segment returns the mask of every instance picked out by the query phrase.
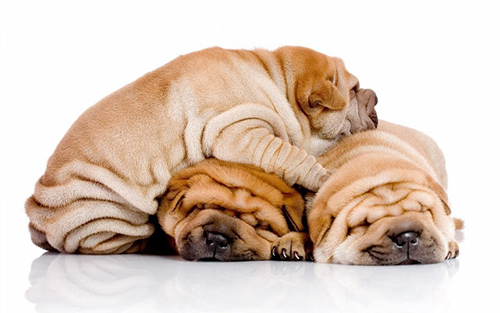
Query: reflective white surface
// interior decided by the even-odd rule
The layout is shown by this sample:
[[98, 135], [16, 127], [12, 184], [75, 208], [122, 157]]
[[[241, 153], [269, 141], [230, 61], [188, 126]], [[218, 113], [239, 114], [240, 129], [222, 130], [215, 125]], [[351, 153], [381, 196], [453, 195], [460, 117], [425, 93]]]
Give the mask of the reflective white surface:
[[[7, 263], [9, 269], [6, 273], [10, 287], [2, 304], [4, 308], [15, 307], [24, 312], [420, 312], [495, 312], [497, 295], [496, 283], [499, 277], [495, 259], [477, 257], [482, 247], [473, 248], [468, 238], [462, 245], [462, 254], [458, 259], [427, 265], [377, 266], [355, 266], [301, 262], [262, 261], [244, 262], [196, 262], [186, 261], [177, 256], [129, 255], [115, 255], [101, 256], [43, 253], [37, 248], [29, 249], [35, 257], [31, 260], [10, 258]], [[472, 236], [473, 241], [480, 237]]]
[[[493, 269], [493, 264], [484, 263], [484, 269], [476, 268], [466, 248], [465, 257], [429, 265], [383, 266], [352, 266], [303, 262], [258, 261], [252, 262], [192, 262], [183, 260], [177, 256], [127, 255], [96, 256], [46, 253], [33, 260], [29, 273], [29, 285], [25, 291], [26, 308], [39, 312], [359, 312], [470, 312], [481, 307], [486, 312], [492, 308], [495, 287], [483, 285], [489, 280], [484, 275]], [[19, 278], [28, 280], [26, 273]]]
[[451, 287], [454, 276], [459, 269], [459, 262], [455, 260], [438, 264], [421, 266], [367, 267], [344, 266], [328, 264], [281, 262], [188, 262], [176, 257], [166, 257], [131, 255], [127, 256], [82, 256], [55, 254], [45, 254], [33, 261], [30, 277], [30, 285], [25, 297], [34, 305], [37, 312], [81, 312], [98, 310], [108, 312], [123, 311], [164, 312], [263, 312], [280, 311], [307, 312], [311, 311], [374, 312], [387, 310], [394, 312], [425, 312], [442, 311], [450, 307]]

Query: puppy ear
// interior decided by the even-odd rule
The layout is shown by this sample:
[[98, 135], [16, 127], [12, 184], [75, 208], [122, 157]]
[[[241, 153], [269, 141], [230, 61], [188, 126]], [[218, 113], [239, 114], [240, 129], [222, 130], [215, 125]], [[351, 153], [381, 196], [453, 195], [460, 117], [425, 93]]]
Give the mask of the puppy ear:
[[451, 215], [451, 211], [449, 203], [448, 196], [443, 186], [440, 184], [436, 182], [434, 189], [436, 191], [440, 198], [444, 209], [446, 214], [447, 215]]
[[295, 213], [294, 210], [288, 210], [285, 204], [282, 207], [282, 212], [285, 219], [288, 227], [290, 231], [297, 232], [303, 232], [304, 230], [302, 219], [298, 214], [292, 214]]
[[175, 212], [182, 206], [185, 195], [185, 190], [180, 190], [179, 192], [173, 195], [170, 198], [173, 196], [173, 199], [168, 199], [170, 197], [167, 197], [168, 201], [167, 208], [167, 210], [173, 213]]
[[321, 216], [318, 216], [314, 219], [308, 219], [308, 228], [311, 240], [313, 241], [315, 246], [321, 245], [326, 238], [333, 225], [335, 218], [332, 216], [325, 214]]
[[448, 203], [447, 198], [446, 201], [442, 199], [441, 199], [443, 206], [447, 215], [451, 215], [451, 210]]
[[446, 214], [451, 216], [451, 211], [450, 207], [447, 193], [443, 186], [432, 177], [429, 175], [425, 175], [427, 176], [427, 180], [431, 188], [436, 192], [440, 199]]
[[334, 85], [330, 79], [320, 79], [310, 76], [308, 77], [304, 77], [298, 81], [296, 88], [296, 99], [303, 112], [307, 114], [314, 114], [319, 106], [333, 110], [341, 110], [346, 106], [347, 100], [342, 95], [338, 88]]
[[341, 94], [337, 87], [328, 79], [314, 88], [308, 98], [308, 104], [311, 109], [318, 106], [322, 106], [332, 110], [340, 110], [344, 108], [347, 102]]
[[174, 228], [178, 221], [182, 219], [182, 218], [185, 213], [182, 209], [183, 207], [183, 202], [187, 191], [189, 187], [187, 186], [186, 181], [178, 180], [171, 184], [172, 180], [169, 184], [167, 191], [159, 200], [159, 207], [157, 213], [158, 222], [164, 231], [168, 234], [172, 236], [174, 235]]

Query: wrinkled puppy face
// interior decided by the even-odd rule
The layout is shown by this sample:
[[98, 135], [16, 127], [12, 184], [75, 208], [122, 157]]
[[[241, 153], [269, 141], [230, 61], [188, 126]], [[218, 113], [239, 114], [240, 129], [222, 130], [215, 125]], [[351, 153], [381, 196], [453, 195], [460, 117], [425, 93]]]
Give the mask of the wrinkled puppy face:
[[178, 232], [176, 236], [176, 241], [180, 254], [184, 259], [191, 260], [218, 260], [222, 261], [243, 260], [261, 260], [270, 258], [271, 244], [278, 237], [264, 225], [258, 225], [259, 221], [254, 221], [253, 226], [242, 219], [241, 216], [237, 216], [236, 212], [216, 205], [198, 203], [195, 210], [187, 215], [187, 219], [180, 224]]
[[214, 260], [225, 261], [248, 260], [266, 260], [271, 259], [272, 244], [280, 237], [293, 230], [303, 230], [302, 217], [304, 206], [300, 194], [287, 185], [275, 175], [266, 173], [254, 166], [237, 164], [211, 159], [200, 162], [192, 167], [180, 171], [171, 179], [166, 193], [161, 202], [158, 216], [160, 224], [167, 234], [174, 237], [179, 254], [187, 260]]
[[[361, 131], [375, 129], [378, 123], [378, 118], [375, 109], [378, 100], [374, 91], [370, 89], [361, 89], [357, 78], [348, 72], [345, 68], [343, 61], [337, 58], [333, 58], [329, 61], [334, 63], [336, 76], [329, 77], [322, 85], [333, 91], [314, 93], [310, 96], [307, 104], [309, 116], [313, 129], [313, 133], [321, 139], [337, 141], [342, 138]], [[329, 105], [329, 103], [334, 104], [342, 104], [340, 105]], [[315, 99], [311, 103], [311, 98]]]
[[347, 71], [343, 61], [339, 58], [332, 57], [304, 48], [293, 48], [292, 66], [296, 81], [295, 92], [295, 98], [301, 110], [310, 120], [312, 135], [322, 140], [335, 141], [345, 136], [361, 131], [376, 128], [378, 121], [375, 106], [378, 100], [374, 92], [369, 89], [361, 89], [357, 78]]
[[[376, 186], [368, 185], [358, 182], [335, 193], [330, 190], [325, 194], [319, 193], [312, 206], [308, 220], [312, 239], [314, 243], [314, 256], [317, 261], [347, 264], [370, 265], [390, 265], [424, 263], [437, 263], [449, 258], [455, 258], [458, 254], [458, 245], [454, 239], [454, 223], [447, 205], [439, 193], [424, 184], [413, 183], [418, 172], [406, 177], [406, 181], [384, 181], [383, 174], [378, 178], [379, 182]], [[424, 174], [422, 181], [427, 179]], [[324, 184], [331, 184], [330, 180]]]

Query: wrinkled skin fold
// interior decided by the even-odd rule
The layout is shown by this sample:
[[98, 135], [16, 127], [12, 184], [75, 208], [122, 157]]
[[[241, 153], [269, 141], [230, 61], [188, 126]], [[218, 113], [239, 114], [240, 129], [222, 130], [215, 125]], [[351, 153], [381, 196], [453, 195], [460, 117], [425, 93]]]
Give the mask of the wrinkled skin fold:
[[305, 260], [312, 251], [312, 247], [306, 244], [308, 239], [303, 223], [305, 205], [301, 195], [287, 184], [275, 174], [266, 173], [261, 169], [254, 166], [221, 161], [216, 159], [208, 159], [183, 170], [173, 176], [167, 189], [167, 193], [162, 197], [158, 215], [159, 222], [165, 232], [175, 239], [175, 243], [180, 255], [186, 260], [204, 260], [235, 261], [281, 259], [294, 260]]
[[327, 168], [333, 171], [332, 175], [321, 188], [308, 206], [307, 218], [316, 261], [347, 264], [370, 265], [388, 265], [422, 263], [435, 263], [458, 256], [458, 243], [454, 240], [455, 222], [451, 216], [446, 191], [447, 181], [444, 158], [436, 143], [429, 137], [418, 131], [394, 124], [381, 121], [378, 129], [356, 134], [342, 140], [334, 147], [318, 159]]
[[74, 123], [62, 139], [47, 163], [46, 171], [36, 183], [34, 193], [25, 203], [32, 243], [48, 250], [68, 253], [109, 254], [145, 252], [149, 239], [155, 232], [155, 225], [150, 220], [158, 211], [158, 198], [164, 194], [171, 177], [181, 170], [205, 159], [209, 158], [254, 165], [277, 175], [291, 186], [297, 184], [315, 192], [330, 174], [315, 158], [341, 138], [356, 132], [375, 128], [377, 123], [375, 110], [376, 96], [372, 90], [361, 89], [357, 77], [348, 72], [342, 60], [307, 48], [286, 46], [275, 50], [231, 50], [214, 47], [180, 56], [166, 64], [114, 92], [86, 110]]

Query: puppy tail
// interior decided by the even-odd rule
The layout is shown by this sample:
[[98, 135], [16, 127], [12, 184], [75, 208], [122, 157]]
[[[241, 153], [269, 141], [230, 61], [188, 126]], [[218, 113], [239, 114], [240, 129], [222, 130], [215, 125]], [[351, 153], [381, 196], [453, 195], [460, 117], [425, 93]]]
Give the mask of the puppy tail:
[[464, 221], [462, 219], [454, 218], [453, 219], [455, 227], [455, 230], [462, 230], [464, 227]]

